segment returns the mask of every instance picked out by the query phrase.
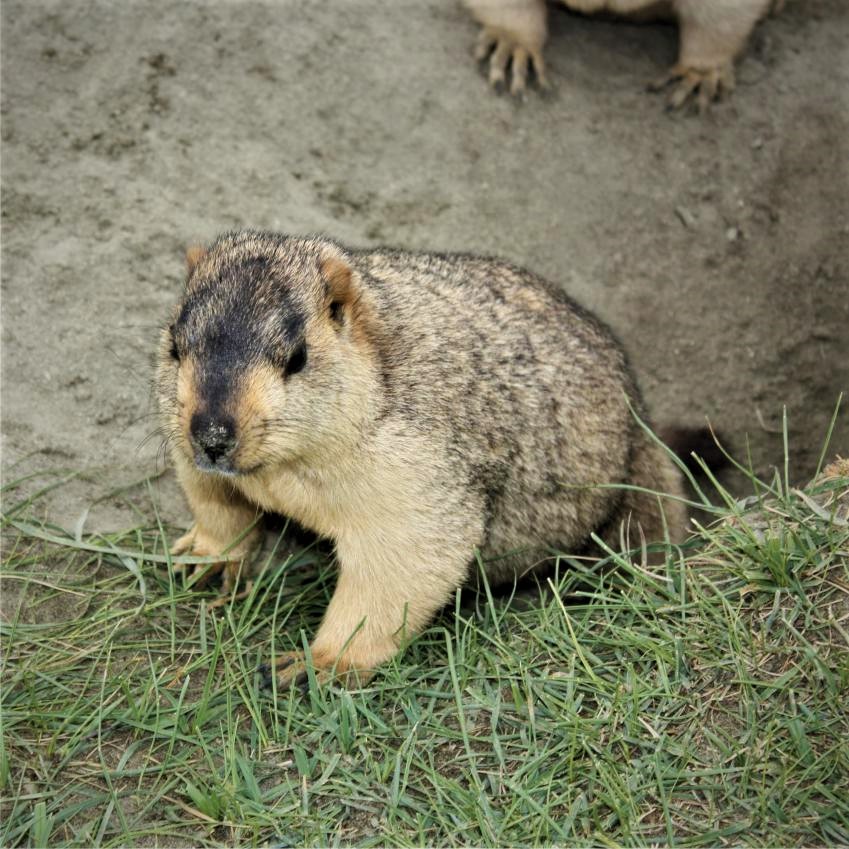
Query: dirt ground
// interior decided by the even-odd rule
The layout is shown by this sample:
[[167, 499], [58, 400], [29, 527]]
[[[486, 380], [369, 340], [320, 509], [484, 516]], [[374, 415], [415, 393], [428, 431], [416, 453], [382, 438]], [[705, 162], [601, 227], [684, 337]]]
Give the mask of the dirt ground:
[[[520, 103], [492, 93], [471, 58], [477, 27], [456, 0], [216, 2], [107, 2], [4, 0], [2, 8], [2, 462], [6, 482], [38, 469], [73, 468], [93, 473], [46, 503], [56, 520], [70, 523], [95, 496], [154, 472], [158, 445], [149, 386], [157, 334], [182, 286], [184, 246], [243, 225], [298, 233], [322, 231], [352, 245], [381, 244], [498, 254], [550, 276], [611, 324], [629, 350], [656, 421], [701, 424], [707, 415], [743, 455], [747, 436], [759, 471], [781, 461], [781, 408], [788, 408], [794, 480], [812, 472], [839, 392], [849, 388], [849, 9], [847, 0], [797, 0], [759, 26], [738, 68], [739, 89], [705, 116], [669, 114], [643, 86], [675, 59], [675, 28], [586, 19], [553, 7], [547, 56], [555, 92]], [[159, 484], [166, 519], [185, 523], [188, 514], [168, 475]], [[849, 454], [849, 404], [831, 448]], [[97, 522], [122, 521], [106, 512]]]

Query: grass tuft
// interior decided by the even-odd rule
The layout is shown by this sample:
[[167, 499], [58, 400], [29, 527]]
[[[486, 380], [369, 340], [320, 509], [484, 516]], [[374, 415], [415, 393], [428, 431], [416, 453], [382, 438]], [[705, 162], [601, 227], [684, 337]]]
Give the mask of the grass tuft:
[[[0, 749], [0, 843], [5, 846], [424, 845], [839, 845], [849, 841], [849, 462], [832, 463], [809, 487], [792, 488], [787, 463], [770, 482], [750, 477], [753, 495], [738, 501], [714, 481], [719, 505], [694, 544], [668, 550], [664, 565], [646, 568], [638, 558], [616, 557], [616, 569], [595, 569], [563, 557], [530, 602], [494, 596], [488, 587], [469, 602], [462, 597], [362, 690], [312, 686], [308, 696], [261, 691], [257, 668], [275, 653], [301, 647], [314, 631], [332, 591], [333, 575], [318, 547], [291, 550], [284, 533], [265, 555], [251, 593], [242, 601], [212, 609], [212, 595], [186, 587], [167, 549], [177, 530], [162, 525], [154, 503], [138, 526], [113, 534], [82, 533], [86, 516], [70, 531], [39, 519], [38, 496], [14, 502], [16, 483], [4, 490], [2, 745]], [[45, 479], [40, 493], [66, 482], [66, 474]]]

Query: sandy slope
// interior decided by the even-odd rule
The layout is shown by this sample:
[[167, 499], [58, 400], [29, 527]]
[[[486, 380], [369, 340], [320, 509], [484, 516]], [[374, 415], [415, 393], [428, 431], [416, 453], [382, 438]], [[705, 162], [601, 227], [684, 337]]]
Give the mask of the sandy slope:
[[[657, 420], [699, 424], [707, 414], [742, 446], [748, 432], [759, 468], [779, 460], [781, 405], [789, 409], [797, 479], [809, 477], [839, 390], [849, 388], [849, 7], [845, 0], [798, 0], [760, 26], [739, 69], [739, 91], [705, 118], [667, 115], [642, 85], [674, 59], [674, 28], [593, 21], [554, 11], [548, 57], [555, 94], [518, 104], [490, 93], [470, 58], [477, 28], [454, 0], [175, 3], [6, 0], [3, 4], [2, 459], [6, 480], [37, 468], [61, 466], [105, 471], [98, 484], [82, 482], [50, 505], [60, 519], [72, 517], [106, 487], [139, 478], [153, 469], [157, 440], [138, 447], [152, 428], [149, 380], [157, 326], [165, 319], [181, 285], [183, 246], [238, 226], [329, 232], [345, 242], [497, 253], [549, 275], [612, 324], [629, 349]], [[184, 520], [182, 503], [167, 477], [163, 486], [166, 515]], [[839, 426], [835, 446], [849, 454], [849, 410]]]

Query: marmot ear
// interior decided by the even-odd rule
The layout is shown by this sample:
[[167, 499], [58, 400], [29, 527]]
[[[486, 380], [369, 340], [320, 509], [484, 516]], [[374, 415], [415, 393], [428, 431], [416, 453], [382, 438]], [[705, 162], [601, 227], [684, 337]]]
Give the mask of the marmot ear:
[[343, 258], [336, 256], [331, 256], [322, 260], [320, 267], [320, 272], [327, 288], [327, 302], [331, 319], [338, 323], [342, 323], [346, 313], [352, 313], [357, 297], [357, 287], [353, 275], [353, 270]]
[[325, 302], [329, 319], [340, 328], [345, 327], [352, 340], [364, 350], [376, 355], [380, 347], [380, 325], [366, 284], [342, 253], [327, 253], [320, 262], [319, 267], [326, 289]]
[[191, 276], [197, 266], [204, 258], [208, 252], [202, 245], [192, 245], [186, 251], [185, 258], [188, 276]]

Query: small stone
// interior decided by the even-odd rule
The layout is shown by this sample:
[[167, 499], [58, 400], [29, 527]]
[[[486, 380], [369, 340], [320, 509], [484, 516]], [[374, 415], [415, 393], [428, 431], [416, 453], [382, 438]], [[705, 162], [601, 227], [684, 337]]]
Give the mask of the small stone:
[[686, 228], [691, 229], [695, 226], [696, 222], [695, 216], [684, 206], [679, 206], [674, 209], [676, 214]]

